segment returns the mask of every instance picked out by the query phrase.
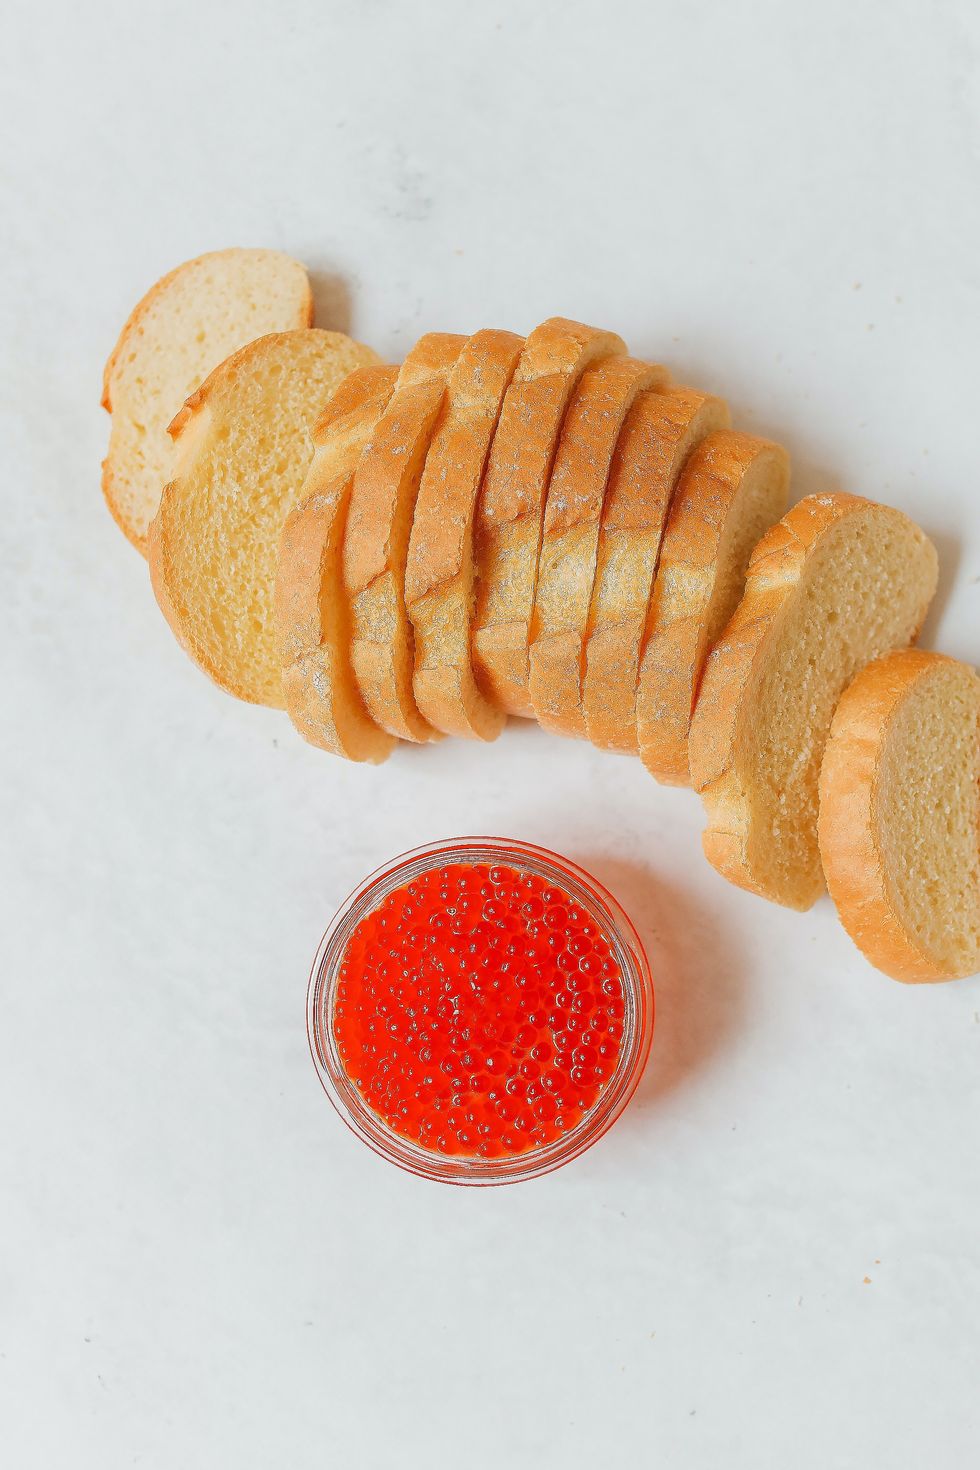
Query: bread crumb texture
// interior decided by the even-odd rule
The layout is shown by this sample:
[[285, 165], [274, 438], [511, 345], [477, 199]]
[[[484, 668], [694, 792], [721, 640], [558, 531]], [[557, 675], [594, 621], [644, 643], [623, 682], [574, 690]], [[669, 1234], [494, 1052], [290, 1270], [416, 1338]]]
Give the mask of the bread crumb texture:
[[704, 844], [708, 857], [731, 881], [792, 908], [807, 909], [825, 888], [817, 838], [818, 784], [821, 759], [837, 701], [858, 670], [872, 660], [915, 639], [934, 592], [937, 575], [936, 552], [921, 530], [901, 512], [847, 495], [812, 497], [799, 503], [763, 539], [751, 558], [745, 597], [709, 659], [692, 727], [691, 770], [709, 815]]
[[173, 473], [173, 446], [166, 429], [184, 402], [225, 358], [249, 342], [269, 333], [310, 326], [314, 306], [305, 267], [282, 252], [235, 248], [206, 254], [175, 268], [147, 293], [128, 318], [104, 372], [103, 404], [112, 414], [109, 449], [103, 465], [102, 487], [110, 512], [129, 539], [145, 556], [148, 527], [158, 507], [161, 490]]
[[904, 914], [915, 944], [944, 970], [957, 975], [973, 974], [980, 966], [980, 682], [972, 672], [956, 664], [943, 666], [921, 679], [895, 715], [886, 740], [877, 789], [876, 816], [889, 891], [896, 911]]
[[835, 716], [820, 779], [820, 846], [828, 883], [845, 928], [868, 959], [884, 972], [902, 981], [934, 981], [967, 976], [980, 969], [980, 680], [970, 667], [940, 654], [905, 649], [865, 668], [847, 689]]
[[283, 703], [273, 612], [279, 541], [284, 521], [298, 499], [313, 457], [311, 429], [333, 390], [355, 368], [377, 362], [376, 354], [339, 333], [307, 329], [265, 336], [224, 361], [191, 398], [179, 418], [176, 478], [165, 488], [150, 539], [151, 574], [160, 603], [185, 649], [218, 684], [245, 700], [280, 707]]

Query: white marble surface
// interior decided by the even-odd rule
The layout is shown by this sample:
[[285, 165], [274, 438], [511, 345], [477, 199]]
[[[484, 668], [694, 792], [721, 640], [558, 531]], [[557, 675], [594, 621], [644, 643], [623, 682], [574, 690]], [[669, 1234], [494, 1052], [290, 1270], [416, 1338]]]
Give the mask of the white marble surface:
[[[644, 1463], [679, 1470], [946, 1470], [975, 1463], [980, 1432], [980, 981], [915, 991], [876, 976], [853, 950], [826, 901], [798, 917], [729, 888], [700, 858], [698, 802], [656, 787], [634, 763], [515, 727], [496, 746], [407, 752], [379, 771], [348, 768], [302, 745], [282, 716], [237, 704], [208, 685], [176, 647], [154, 605], [143, 564], [111, 525], [97, 487], [108, 422], [98, 409], [100, 367], [132, 302], [165, 269], [199, 251], [237, 242], [285, 247], [315, 267], [323, 315], [395, 357], [424, 329], [526, 328], [555, 311], [609, 325], [686, 377], [727, 394], [742, 425], [782, 437], [795, 454], [797, 494], [838, 484], [890, 500], [921, 519], [941, 548], [945, 578], [927, 641], [976, 662], [980, 654], [977, 392], [980, 206], [979, 10], [963, 3], [503, 3], [29, 4], [13, 0], [0, 53], [3, 515], [0, 519], [3, 654], [0, 1089], [0, 1434], [9, 1470], [259, 1470], [346, 1465], [353, 1469], [582, 1470]], [[452, 1191], [401, 1176], [348, 1137], [320, 1093], [303, 1035], [306, 969], [334, 904], [371, 866], [420, 840], [482, 829], [534, 839], [592, 865], [620, 894], [646, 935], [659, 981], [660, 1022], [639, 1099], [603, 1145], [555, 1177], [506, 1191]]]

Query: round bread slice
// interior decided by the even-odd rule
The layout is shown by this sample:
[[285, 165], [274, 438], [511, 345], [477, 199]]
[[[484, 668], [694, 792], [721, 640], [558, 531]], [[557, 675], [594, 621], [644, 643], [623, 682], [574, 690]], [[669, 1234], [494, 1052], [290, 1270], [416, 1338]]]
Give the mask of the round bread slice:
[[173, 475], [174, 454], [166, 429], [185, 401], [223, 360], [256, 337], [311, 325], [314, 306], [307, 273], [301, 264], [278, 251], [233, 248], [204, 255], [181, 265], [158, 281], [134, 308], [104, 369], [102, 404], [112, 415], [109, 448], [102, 467], [102, 488], [110, 512], [131, 543], [146, 556], [148, 529], [159, 504], [162, 487]]
[[343, 543], [343, 576], [351, 611], [351, 659], [357, 684], [371, 718], [384, 730], [404, 740], [423, 743], [441, 736], [419, 711], [413, 692], [414, 644], [412, 627], [405, 605], [405, 572], [416, 499], [432, 435], [442, 410], [448, 377], [468, 339], [442, 333], [423, 336], [401, 366], [393, 395], [361, 457], [355, 473]]
[[612, 461], [622, 425], [639, 392], [665, 387], [668, 377], [667, 369], [623, 356], [607, 357], [582, 375], [566, 413], [547, 491], [530, 637], [529, 690], [536, 717], [543, 728], [568, 736], [584, 738], [586, 731], [581, 701], [585, 642], [597, 561], [601, 515]]
[[475, 671], [486, 696], [507, 713], [534, 718], [528, 687], [528, 651], [545, 497], [565, 410], [579, 380], [588, 367], [603, 358], [626, 351], [619, 336], [561, 318], [552, 318], [530, 332], [503, 404], [477, 506], [475, 529], [477, 578], [472, 641]]
[[273, 605], [280, 536], [284, 520], [299, 497], [312, 459], [311, 429], [334, 389], [355, 368], [379, 361], [374, 352], [337, 333], [311, 328], [261, 337], [224, 361], [187, 402], [169, 429], [177, 443], [176, 478], [164, 488], [149, 537], [149, 570], [158, 602], [185, 650], [222, 688], [250, 702], [282, 707], [281, 665], [275, 637]]
[[934, 593], [937, 579], [937, 553], [922, 531], [903, 513], [844, 492], [806, 497], [764, 535], [750, 560], [743, 599], [707, 661], [689, 738], [692, 780], [704, 799], [708, 820], [702, 843], [709, 860], [730, 881], [791, 908], [808, 909], [825, 888], [817, 838], [819, 769], [833, 713], [843, 690], [864, 664], [915, 639]]
[[710, 435], [695, 448], [685, 464], [669, 509], [648, 618], [650, 635], [642, 654], [637, 696], [637, 731], [641, 756], [648, 770], [663, 784], [690, 785], [688, 733], [705, 660], [730, 618], [742, 594], [750, 554], [766, 530], [784, 513], [788, 497], [789, 458], [780, 445], [727, 429]]
[[275, 623], [287, 713], [300, 734], [312, 744], [354, 761], [381, 762], [397, 743], [370, 718], [354, 677], [350, 654], [351, 620], [342, 576], [342, 544], [354, 474], [364, 448], [372, 436], [394, 390], [398, 369], [391, 366], [357, 369], [339, 386], [313, 429], [314, 455], [297, 507], [287, 517], [281, 537], [275, 601]]
[[600, 748], [637, 754], [636, 697], [641, 652], [646, 638], [648, 613], [665, 520], [678, 477], [692, 448], [709, 433], [728, 426], [729, 416], [724, 401], [688, 387], [679, 386], [640, 394], [623, 425], [613, 460], [600, 523], [596, 570], [586, 635], [582, 706], [588, 739]]
[[509, 332], [484, 330], [469, 339], [450, 374], [443, 409], [432, 437], [415, 506], [405, 574], [405, 599], [415, 638], [413, 690], [419, 711], [430, 724], [444, 733], [486, 740], [497, 738], [507, 718], [503, 711], [484, 697], [476, 682], [471, 655], [471, 622], [474, 584], [473, 525], [480, 483], [505, 394], [523, 346], [523, 339]]
[[910, 649], [889, 655], [861, 671], [845, 691], [834, 717], [820, 772], [819, 841], [827, 883], [845, 928], [872, 965], [903, 982], [932, 982], [965, 977], [980, 971], [980, 680], [972, 668], [943, 655]]

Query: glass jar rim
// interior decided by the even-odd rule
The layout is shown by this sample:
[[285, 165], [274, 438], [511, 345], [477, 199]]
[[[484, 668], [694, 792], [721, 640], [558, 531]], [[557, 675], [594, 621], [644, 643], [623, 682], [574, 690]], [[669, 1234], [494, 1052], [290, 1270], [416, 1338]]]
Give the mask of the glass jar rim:
[[[495, 1185], [521, 1181], [548, 1173], [580, 1155], [607, 1132], [623, 1111], [636, 1089], [650, 1050], [654, 1020], [654, 995], [649, 963], [635, 926], [612, 895], [592, 874], [558, 853], [517, 839], [471, 836], [433, 842], [407, 851], [373, 871], [348, 895], [325, 932], [313, 963], [308, 990], [307, 1029], [312, 1058], [326, 1095], [347, 1126], [378, 1155], [418, 1176], [459, 1185]], [[333, 1035], [332, 1012], [339, 966], [354, 928], [390, 892], [439, 864], [499, 862], [554, 879], [580, 903], [610, 939], [622, 974], [625, 1007], [622, 1042], [614, 1071], [593, 1106], [561, 1137], [524, 1153], [492, 1158], [439, 1154], [397, 1133], [369, 1107], [346, 1073]]]

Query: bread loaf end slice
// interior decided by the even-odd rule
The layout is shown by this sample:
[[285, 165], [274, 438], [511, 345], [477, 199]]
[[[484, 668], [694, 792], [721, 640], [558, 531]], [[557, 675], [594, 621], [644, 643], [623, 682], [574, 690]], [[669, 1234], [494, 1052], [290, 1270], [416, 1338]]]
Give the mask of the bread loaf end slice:
[[819, 847], [829, 888], [845, 928], [873, 966], [901, 982], [933, 982], [968, 976], [980, 971], [980, 679], [971, 667], [939, 654], [911, 649], [890, 654], [861, 671], [845, 692], [836, 711], [820, 772]]

